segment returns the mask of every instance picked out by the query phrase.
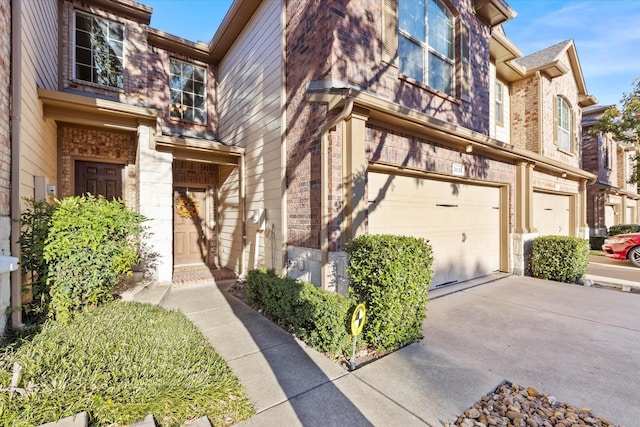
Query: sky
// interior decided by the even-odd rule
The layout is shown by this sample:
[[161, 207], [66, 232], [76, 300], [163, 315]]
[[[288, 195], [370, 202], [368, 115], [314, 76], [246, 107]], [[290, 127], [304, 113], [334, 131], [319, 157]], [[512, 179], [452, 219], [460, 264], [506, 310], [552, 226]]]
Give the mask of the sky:
[[[505, 32], [525, 56], [568, 39], [574, 39], [588, 94], [596, 96], [600, 104], [607, 105], [619, 103], [624, 93], [631, 92], [633, 80], [640, 77], [640, 0], [506, 0], [518, 15], [504, 25]], [[150, 26], [190, 40], [209, 42], [215, 33], [233, 0], [137, 0], [154, 8]]]

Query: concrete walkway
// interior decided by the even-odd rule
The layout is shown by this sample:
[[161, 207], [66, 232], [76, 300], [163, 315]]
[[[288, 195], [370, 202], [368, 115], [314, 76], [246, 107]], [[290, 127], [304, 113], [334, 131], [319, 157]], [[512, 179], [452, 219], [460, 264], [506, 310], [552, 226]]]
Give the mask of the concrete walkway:
[[350, 373], [295, 339], [289, 334], [212, 283], [170, 289], [162, 299], [161, 306], [182, 310], [200, 329], [241, 380], [258, 414], [242, 425], [303, 425], [307, 426], [348, 425], [422, 425], [439, 426], [454, 419], [483, 395], [505, 380], [529, 386], [578, 407], [590, 406], [595, 414], [627, 427], [638, 425], [640, 415], [640, 295], [512, 276], [432, 300], [428, 306], [428, 317], [424, 325], [425, 339]]

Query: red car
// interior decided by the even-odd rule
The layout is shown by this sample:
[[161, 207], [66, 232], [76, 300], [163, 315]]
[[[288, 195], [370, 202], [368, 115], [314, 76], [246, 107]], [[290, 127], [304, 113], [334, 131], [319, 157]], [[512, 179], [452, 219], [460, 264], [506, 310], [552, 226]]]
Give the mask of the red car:
[[613, 259], [624, 260], [630, 260], [636, 267], [640, 267], [640, 232], [636, 233], [620, 234], [606, 238], [602, 247], [605, 256]]

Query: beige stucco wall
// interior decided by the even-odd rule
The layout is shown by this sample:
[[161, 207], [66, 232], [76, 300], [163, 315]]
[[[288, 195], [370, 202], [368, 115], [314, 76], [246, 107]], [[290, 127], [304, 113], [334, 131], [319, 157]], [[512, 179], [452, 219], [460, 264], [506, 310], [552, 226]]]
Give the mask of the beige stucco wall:
[[[282, 75], [283, 71], [282, 50], [282, 1], [269, 1], [262, 4], [219, 66], [219, 77], [218, 96], [220, 116], [220, 141], [245, 148], [245, 160], [246, 208], [247, 216], [264, 209], [267, 218], [263, 229], [251, 221], [246, 221], [247, 245], [247, 267], [265, 266], [279, 270], [283, 266], [282, 209], [283, 191], [281, 143], [282, 139]], [[242, 221], [247, 219], [238, 217], [233, 208], [238, 199], [234, 196], [238, 182], [238, 170], [221, 172], [219, 223], [220, 227], [221, 265], [226, 266], [236, 266], [240, 248], [232, 242], [241, 242]]]

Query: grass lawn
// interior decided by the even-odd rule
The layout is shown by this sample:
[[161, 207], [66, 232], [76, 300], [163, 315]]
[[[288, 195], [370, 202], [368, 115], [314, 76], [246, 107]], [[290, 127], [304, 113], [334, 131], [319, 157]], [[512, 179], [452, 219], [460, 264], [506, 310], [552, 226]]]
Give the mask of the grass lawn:
[[0, 425], [31, 426], [60, 419], [84, 411], [88, 413], [91, 425], [125, 425], [144, 418], [148, 414], [154, 415], [159, 426], [178, 426], [189, 420], [207, 416], [213, 425], [230, 425], [252, 416], [254, 411], [239, 381], [197, 328], [180, 313], [145, 304], [125, 302], [113, 302], [102, 307], [90, 309], [66, 325], [47, 321], [39, 333], [26, 340], [21, 340], [0, 349], [0, 389], [10, 385], [14, 361], [23, 366], [18, 388], [27, 389], [27, 393], [12, 393], [0, 391]]

